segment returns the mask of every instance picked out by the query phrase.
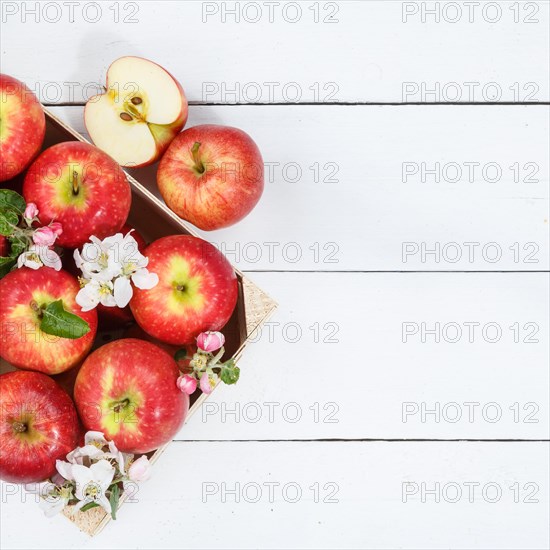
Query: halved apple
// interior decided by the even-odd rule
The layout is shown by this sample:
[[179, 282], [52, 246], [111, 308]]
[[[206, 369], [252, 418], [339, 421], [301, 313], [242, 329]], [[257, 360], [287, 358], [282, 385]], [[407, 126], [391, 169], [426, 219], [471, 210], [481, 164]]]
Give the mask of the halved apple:
[[127, 167], [139, 167], [153, 163], [162, 155], [172, 140], [181, 130], [187, 121], [188, 111], [188, 103], [182, 87], [172, 75], [155, 63], [139, 57], [128, 56], [120, 58], [112, 63], [107, 72], [107, 87], [105, 93], [90, 98], [86, 105], [84, 115], [86, 128], [94, 144], [112, 157], [121, 165]]

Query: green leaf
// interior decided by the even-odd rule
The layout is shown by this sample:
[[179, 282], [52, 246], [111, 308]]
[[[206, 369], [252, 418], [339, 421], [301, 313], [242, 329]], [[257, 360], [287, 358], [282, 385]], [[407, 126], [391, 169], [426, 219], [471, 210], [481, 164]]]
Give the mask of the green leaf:
[[71, 339], [77, 339], [88, 333], [90, 330], [88, 323], [76, 315], [66, 311], [63, 307], [62, 299], [49, 304], [43, 311], [43, 315], [40, 328], [44, 333]]
[[84, 512], [91, 509], [99, 506], [97, 503], [92, 501], [85, 505], [79, 510], [82, 512]]
[[27, 249], [27, 243], [25, 239], [21, 239], [20, 237], [13, 236], [8, 239], [10, 243], [10, 255], [12, 258], [16, 258]]
[[14, 210], [8, 209], [0, 209], [0, 235], [9, 236], [14, 232], [14, 226], [18, 226], [17, 225], [19, 221], [19, 216]]
[[116, 513], [117, 511], [120, 494], [119, 486], [116, 484], [111, 487], [110, 501], [111, 507], [111, 511], [112, 519], [116, 521]]
[[231, 359], [222, 365], [220, 375], [221, 380], [226, 384], [230, 385], [234, 384], [238, 381], [240, 374], [240, 369], [236, 366], [235, 361]]
[[0, 279], [2, 278], [10, 272], [11, 268], [15, 265], [17, 260], [15, 258], [9, 257], [0, 257]]
[[6, 189], [0, 189], [0, 210], [9, 209], [15, 210], [17, 212], [22, 215], [26, 208], [26, 204], [25, 200], [21, 195], [14, 191]]

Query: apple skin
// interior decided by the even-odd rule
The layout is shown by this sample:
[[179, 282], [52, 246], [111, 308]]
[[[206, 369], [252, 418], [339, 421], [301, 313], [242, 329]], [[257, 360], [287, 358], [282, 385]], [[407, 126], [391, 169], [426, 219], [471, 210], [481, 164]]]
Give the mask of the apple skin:
[[[101, 150], [91, 144], [75, 141], [58, 143], [44, 151], [31, 165], [24, 180], [23, 195], [27, 202], [33, 202], [38, 206], [40, 222], [45, 226], [54, 220], [62, 224], [63, 232], [55, 243], [67, 248], [79, 248], [93, 235], [101, 239], [116, 233], [122, 228], [129, 214], [131, 203], [131, 189], [124, 172], [114, 160]], [[74, 193], [72, 179], [76, 175], [77, 189]]]
[[[58, 374], [71, 368], [84, 358], [91, 348], [97, 329], [97, 314], [95, 310], [82, 312], [80, 306], [74, 300], [80, 288], [77, 279], [63, 270], [59, 271], [46, 267], [35, 270], [24, 267], [9, 273], [0, 280], [0, 356], [15, 367], [42, 372], [51, 375]], [[30, 305], [33, 300], [39, 305], [48, 304], [59, 299], [63, 300], [63, 305], [66, 310], [80, 317], [90, 325], [90, 332], [77, 339], [62, 338], [44, 333], [39, 328], [39, 318]]]
[[[257, 204], [263, 192], [264, 184], [264, 167], [261, 154], [257, 146], [250, 136], [240, 129], [216, 125], [200, 125], [185, 130], [174, 139], [160, 162], [157, 174], [157, 182], [159, 190], [166, 203], [178, 216], [204, 230], [213, 230], [230, 226], [244, 218]], [[196, 157], [203, 165], [204, 171], [200, 173], [191, 151], [195, 143], [200, 143]]]
[[62, 459], [78, 445], [80, 432], [79, 422], [74, 404], [68, 395], [49, 377], [41, 373], [16, 371], [0, 375], [0, 479], [15, 483], [27, 483], [40, 482], [52, 476], [56, 471], [56, 460]]
[[44, 110], [36, 97], [26, 85], [14, 78], [0, 73], [0, 100], [2, 113], [0, 119], [0, 181], [6, 181], [15, 177], [25, 169], [40, 150], [44, 141], [46, 124]]
[[238, 285], [235, 271], [225, 257], [211, 244], [197, 237], [186, 235], [162, 237], [148, 246], [144, 253], [149, 258], [148, 269], [159, 276], [159, 284], [150, 290], [135, 289], [130, 305], [133, 314], [138, 324], [151, 336], [169, 344], [182, 345], [194, 343], [196, 338], [201, 332], [209, 330], [220, 330], [229, 320], [237, 302], [238, 294]]
[[[92, 97], [87, 102], [84, 111], [84, 123], [89, 135], [94, 143], [99, 144], [100, 140], [94, 134], [91, 130], [89, 120], [96, 114], [93, 110], [94, 105], [101, 97], [113, 93], [110, 89], [117, 90], [126, 90], [125, 85], [118, 85], [110, 80], [109, 75], [110, 71], [114, 64], [127, 59], [142, 60], [156, 66], [169, 75], [178, 89], [181, 97], [181, 110], [178, 117], [171, 124], [157, 124], [148, 122], [148, 126], [155, 142], [156, 148], [154, 155], [142, 162], [124, 163], [122, 159], [118, 159], [122, 166], [134, 168], [138, 168], [150, 165], [157, 161], [164, 153], [172, 141], [180, 132], [187, 122], [188, 116], [188, 102], [184, 91], [178, 80], [164, 68], [150, 60], [136, 56], [128, 56], [116, 60], [112, 63], [107, 71], [106, 92]], [[134, 95], [139, 95], [140, 90], [136, 83], [131, 83], [134, 85], [129, 87], [129, 91], [135, 91]], [[114, 102], [123, 105], [124, 103], [116, 93], [115, 95]], [[117, 108], [117, 113], [125, 109]]]
[[155, 450], [172, 439], [182, 426], [189, 408], [189, 396], [178, 389], [176, 383], [179, 373], [175, 360], [168, 353], [151, 343], [136, 339], [121, 339], [102, 346], [91, 354], [82, 365], [75, 383], [74, 396], [79, 414], [86, 429], [101, 431], [108, 440], [113, 440], [120, 451], [142, 454]]

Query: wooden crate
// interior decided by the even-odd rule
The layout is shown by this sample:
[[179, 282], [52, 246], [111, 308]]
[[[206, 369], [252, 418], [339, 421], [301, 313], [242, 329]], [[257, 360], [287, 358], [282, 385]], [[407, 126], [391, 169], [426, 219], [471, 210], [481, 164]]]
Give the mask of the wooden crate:
[[[238, 361], [247, 346], [276, 308], [277, 303], [239, 271], [235, 269], [239, 287], [238, 302], [231, 318], [223, 330], [226, 339], [224, 360], [232, 358]], [[199, 236], [177, 216], [160, 200], [151, 193], [133, 177], [127, 173], [128, 180], [132, 189], [132, 205], [128, 221], [149, 242], [167, 235], [184, 234]], [[109, 522], [112, 517], [99, 507], [71, 515], [69, 508], [63, 512], [80, 530], [92, 536], [98, 534]], [[87, 142], [85, 138], [45, 109], [47, 126], [43, 149], [60, 142], [77, 140]], [[197, 411], [209, 396], [196, 391], [192, 398], [186, 421]], [[96, 344], [100, 345], [106, 342], [120, 337], [122, 332], [99, 332]], [[151, 462], [155, 465], [170, 442], [149, 455]], [[0, 358], [0, 372], [6, 372], [14, 368]], [[8, 186], [17, 190], [21, 182], [20, 177], [18, 181], [8, 182]], [[125, 503], [126, 495], [120, 497], [119, 508]]]

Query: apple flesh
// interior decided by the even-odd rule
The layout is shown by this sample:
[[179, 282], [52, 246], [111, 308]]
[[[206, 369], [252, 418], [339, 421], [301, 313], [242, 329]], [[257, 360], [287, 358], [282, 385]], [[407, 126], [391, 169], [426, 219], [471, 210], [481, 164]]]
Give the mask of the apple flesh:
[[[91, 348], [97, 329], [97, 313], [93, 310], [84, 313], [74, 299], [80, 288], [76, 278], [63, 270], [59, 271], [46, 267], [35, 270], [24, 267], [11, 272], [0, 280], [0, 356], [15, 367], [37, 371], [51, 375], [63, 372], [74, 366], [85, 357]], [[90, 331], [80, 338], [72, 339], [46, 334], [40, 330], [41, 309], [58, 300], [62, 300], [64, 309], [78, 316], [88, 323]]]
[[93, 142], [110, 155], [121, 165], [127, 167], [139, 167], [153, 163], [162, 155], [172, 140], [181, 130], [187, 121], [188, 111], [188, 103], [182, 87], [172, 75], [155, 63], [139, 57], [128, 56], [119, 59], [112, 63], [107, 72], [107, 89], [105, 93], [93, 97], [87, 102], [84, 115], [86, 128]]
[[16, 371], [0, 375], [0, 479], [16, 483], [30, 483], [42, 481], [52, 476], [56, 471], [56, 460], [62, 459], [78, 445], [80, 431], [78, 417], [73, 403], [69, 396], [49, 377], [40, 373]]
[[143, 454], [152, 451], [171, 440], [182, 426], [189, 408], [189, 396], [178, 389], [176, 383], [179, 373], [175, 360], [165, 351], [151, 343], [136, 339], [121, 339], [105, 345], [93, 352], [84, 362], [77, 376], [74, 391], [75, 401], [81, 418], [87, 430], [101, 431], [108, 440], [113, 440], [120, 451]]
[[79, 248], [93, 235], [101, 239], [116, 233], [122, 228], [128, 216], [131, 204], [131, 190], [125, 174], [118, 164], [104, 152], [90, 144], [76, 141], [58, 143], [44, 151], [31, 165], [26, 175], [23, 187], [23, 196], [27, 202], [33, 202], [38, 206], [40, 222], [45, 226], [54, 220], [62, 224], [63, 232], [56, 241], [60, 246], [70, 248]]
[[150, 290], [135, 289], [130, 305], [133, 314], [138, 324], [151, 336], [169, 344], [182, 345], [194, 343], [195, 339], [201, 332], [209, 330], [220, 330], [229, 320], [237, 302], [238, 294], [238, 285], [235, 271], [225, 257], [211, 244], [197, 237], [185, 235], [176, 235], [159, 239], [148, 246], [144, 254], [149, 258], [148, 269], [159, 276], [159, 283]]
[[174, 139], [160, 162], [157, 174], [157, 182], [159, 190], [166, 203], [177, 215], [204, 230], [213, 230], [230, 226], [244, 218], [257, 204], [263, 192], [264, 184], [264, 168], [261, 154], [257, 146], [250, 136], [243, 131], [236, 128], [216, 125], [201, 125], [187, 129]]
[[40, 150], [44, 141], [46, 124], [44, 110], [36, 97], [26, 85], [14, 78], [0, 73], [0, 103], [1, 107], [0, 124], [0, 181], [6, 181], [15, 177], [25, 169]]

